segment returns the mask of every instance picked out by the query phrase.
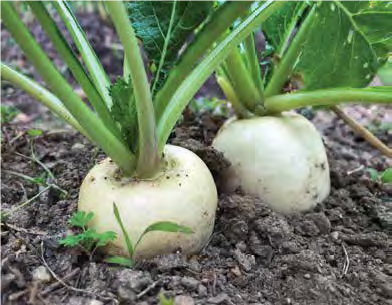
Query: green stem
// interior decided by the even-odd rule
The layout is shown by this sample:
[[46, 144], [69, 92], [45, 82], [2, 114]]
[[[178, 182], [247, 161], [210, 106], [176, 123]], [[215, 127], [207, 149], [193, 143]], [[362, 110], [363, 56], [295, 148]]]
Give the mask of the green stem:
[[44, 5], [41, 1], [27, 1], [35, 16], [38, 20], [48, 36], [68, 66], [76, 80], [78, 81], [100, 118], [108, 129], [120, 139], [121, 139], [121, 135], [104, 101], [87, 74], [55, 23], [49, 14]]
[[1, 62], [1, 79], [9, 82], [23, 90], [52, 111], [55, 114], [81, 133], [88, 138], [90, 137], [86, 132], [80, 125], [63, 105], [59, 99], [49, 91], [44, 88], [37, 83], [26, 76], [14, 70], [8, 66]]
[[294, 68], [294, 66], [303, 48], [309, 32], [314, 21], [316, 6], [314, 5], [310, 12], [301, 26], [298, 32], [295, 36], [287, 51], [283, 57], [280, 63], [276, 66], [274, 70], [271, 78], [265, 91], [266, 97], [274, 95], [279, 94], [287, 81]]
[[127, 59], [128, 64], [135, 96], [135, 102], [137, 113], [139, 134], [138, 157], [137, 172], [139, 176], [144, 177], [151, 175], [156, 171], [159, 160], [157, 145], [157, 138], [155, 116], [150, 89], [143, 61], [136, 36], [127, 15], [124, 5], [122, 1], [106, 1], [107, 8], [124, 48], [124, 53]]
[[392, 93], [387, 91], [374, 92], [366, 88], [362, 89], [326, 89], [309, 92], [304, 92], [272, 96], [272, 97], [266, 99], [266, 104], [267, 112], [271, 114], [292, 110], [303, 107], [320, 105], [327, 106], [336, 105], [349, 102], [370, 104], [374, 103], [385, 104], [392, 104]]
[[258, 56], [257, 57], [254, 39], [254, 33], [252, 33], [245, 39], [244, 44], [245, 52], [247, 60], [248, 66], [248, 70], [249, 70], [252, 77], [254, 83], [261, 99], [261, 105], [264, 106], [264, 87], [261, 72]]
[[194, 41], [186, 48], [175, 68], [171, 70], [169, 75], [162, 88], [156, 94], [154, 101], [155, 110], [157, 121], [159, 121], [170, 101], [181, 84], [184, 80], [193, 70], [198, 61], [205, 55], [207, 50], [211, 49], [214, 43], [222, 36], [238, 17], [248, 11], [253, 2], [251, 1], [228, 1], [221, 6], [211, 17], [201, 30], [196, 36]]
[[246, 18], [228, 35], [213, 49], [181, 84], [175, 92], [173, 96], [170, 100], [161, 118], [158, 123], [159, 147], [159, 152], [162, 152], [167, 140], [179, 117], [188, 103], [207, 79], [222, 63], [226, 58], [252, 31], [269, 17], [273, 13], [285, 3], [282, 1], [267, 1], [264, 5], [256, 9], [251, 15]]
[[240, 101], [249, 111], [254, 112], [257, 104], [262, 104], [262, 99], [257, 89], [250, 73], [246, 67], [243, 59], [237, 46], [228, 56], [225, 61], [225, 66], [227, 70], [228, 75], [234, 89]]
[[111, 84], [109, 78], [96, 54], [90, 44], [82, 28], [75, 17], [70, 6], [66, 1], [59, 0], [57, 1], [51, 1], [71, 35], [74, 42], [78, 50], [82, 57], [88, 71], [96, 88], [105, 102], [108, 108], [112, 108], [112, 100], [109, 91]]
[[45, 53], [34, 39], [24, 24], [23, 24], [14, 10], [11, 2], [5, 1], [1, 1], [1, 14], [2, 20], [9, 31], [28, 59], [34, 66], [40, 75], [48, 85], [56, 96], [60, 99], [72, 115], [89, 135], [91, 139], [101, 147], [118, 165], [128, 176], [134, 172], [135, 159], [130, 150], [109, 131], [88, 107], [78, 96], [67, 82], [57, 70]]
[[155, 91], [160, 75], [165, 59], [171, 36], [171, 34], [175, 18], [175, 16], [177, 1], [174, 1], [172, 5], [172, 9], [170, 21], [168, 29], [166, 35], [163, 48], [162, 53], [158, 67], [157, 71], [156, 72], [154, 82], [151, 91], [154, 96]]
[[243, 106], [240, 102], [233, 87], [232, 87], [228, 78], [221, 74], [216, 76], [216, 80], [218, 84], [222, 90], [227, 100], [231, 103], [237, 117], [240, 118], [245, 118], [249, 117], [249, 113]]

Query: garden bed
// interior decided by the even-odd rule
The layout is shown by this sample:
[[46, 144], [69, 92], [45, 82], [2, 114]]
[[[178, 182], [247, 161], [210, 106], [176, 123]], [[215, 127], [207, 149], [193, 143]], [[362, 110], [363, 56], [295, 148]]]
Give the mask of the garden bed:
[[[332, 189], [329, 198], [314, 210], [303, 215], [282, 216], [273, 212], [262, 202], [239, 192], [231, 194], [219, 192], [219, 206], [214, 233], [207, 247], [199, 255], [185, 256], [178, 253], [139, 263], [132, 269], [106, 264], [99, 253], [91, 259], [76, 249], [64, 249], [57, 242], [69, 232], [68, 218], [76, 209], [79, 187], [88, 170], [105, 156], [81, 136], [69, 130], [49, 131], [34, 139], [24, 132], [35, 126], [34, 120], [41, 119], [40, 127], [61, 126], [58, 122], [48, 118], [32, 100], [18, 90], [2, 90], [2, 100], [9, 104], [18, 105], [26, 114], [18, 117], [21, 122], [3, 127], [2, 164], [2, 210], [8, 210], [43, 190], [43, 186], [29, 182], [5, 171], [9, 170], [37, 178], [46, 171], [41, 165], [30, 159], [33, 147], [37, 159], [54, 174], [56, 185], [67, 192], [66, 197], [57, 189], [51, 188], [32, 203], [12, 214], [2, 227], [2, 304], [158, 304], [158, 294], [162, 291], [174, 297], [177, 304], [361, 304], [391, 304], [392, 294], [392, 186], [370, 180], [366, 168], [385, 169], [392, 162], [381, 156], [334, 117], [320, 111], [313, 120], [322, 134], [327, 149], [331, 169]], [[213, 173], [219, 187], [219, 173], [228, 163], [208, 145], [225, 119], [217, 115], [187, 113], [183, 122], [174, 132], [171, 142], [192, 150], [204, 160]], [[102, 41], [98, 29], [108, 37], [113, 33], [110, 28], [87, 15], [80, 19], [95, 43]], [[2, 55], [8, 62], [24, 60], [14, 47], [2, 49]], [[121, 71], [121, 51], [116, 63], [103, 60], [112, 76]], [[114, 40], [101, 49], [96, 49], [100, 56], [111, 58]], [[370, 112], [362, 107], [353, 107], [352, 112], [368, 121]], [[390, 139], [390, 131], [379, 131], [377, 135], [386, 142]], [[202, 95], [211, 94], [215, 89], [209, 85], [203, 88]], [[39, 35], [40, 29], [36, 27], [32, 31]], [[380, 120], [389, 118], [380, 114]]]

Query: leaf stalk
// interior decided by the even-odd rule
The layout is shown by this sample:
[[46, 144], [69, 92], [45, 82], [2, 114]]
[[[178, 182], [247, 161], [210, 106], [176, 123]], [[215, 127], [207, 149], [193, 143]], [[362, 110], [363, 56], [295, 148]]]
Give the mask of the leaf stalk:
[[157, 146], [157, 136], [154, 109], [149, 85], [141, 53], [139, 48], [137, 39], [135, 33], [127, 16], [126, 10], [122, 1], [107, 1], [106, 3], [108, 10], [117, 32], [124, 47], [124, 52], [126, 57], [134, 91], [138, 119], [139, 141], [137, 156], [137, 175], [140, 177], [148, 177], [154, 174], [158, 167], [159, 162], [159, 158]]
[[267, 97], [281, 93], [283, 87], [289, 78], [294, 68], [296, 62], [301, 52], [310, 30], [313, 23], [315, 17], [316, 5], [314, 5], [292, 41], [281, 61], [275, 68], [265, 91], [266, 98]]

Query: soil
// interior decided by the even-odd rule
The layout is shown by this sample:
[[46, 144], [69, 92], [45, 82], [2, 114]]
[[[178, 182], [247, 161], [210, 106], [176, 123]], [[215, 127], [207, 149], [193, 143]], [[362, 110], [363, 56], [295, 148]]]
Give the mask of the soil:
[[[332, 191], [327, 200], [308, 213], [287, 216], [274, 213], [261, 201], [240, 192], [219, 194], [219, 206], [214, 233], [209, 243], [200, 254], [189, 256], [175, 253], [139, 263], [132, 269], [107, 264], [100, 253], [90, 258], [78, 250], [61, 247], [57, 241], [69, 233], [68, 217], [76, 210], [78, 189], [87, 171], [105, 155], [89, 143], [80, 135], [64, 128], [55, 120], [50, 118], [29, 98], [19, 90], [2, 88], [2, 99], [22, 109], [24, 113], [11, 124], [2, 126], [3, 132], [1, 186], [2, 211], [8, 211], [44, 190], [44, 186], [23, 179], [8, 171], [20, 173], [37, 178], [49, 170], [54, 177], [45, 178], [47, 183], [55, 184], [59, 188], [51, 188], [29, 204], [11, 214], [2, 224], [1, 242], [2, 248], [1, 294], [2, 304], [65, 304], [69, 305], [132, 304], [159, 304], [158, 295], [162, 292], [174, 298], [177, 305], [206, 304], [241, 305], [246, 304], [334, 304], [392, 304], [392, 185], [372, 181], [365, 168], [385, 169], [392, 163], [356, 136], [336, 118], [324, 112], [318, 112], [312, 120], [320, 131], [327, 149], [331, 169]], [[219, 174], [228, 164], [221, 155], [208, 146], [225, 118], [218, 115], [187, 112], [182, 123], [176, 128], [170, 141], [192, 150], [204, 160], [211, 170], [219, 187]], [[53, 125], [61, 126], [62, 130], [45, 132], [36, 138], [27, 135], [25, 131], [34, 126], [37, 118], [50, 130]], [[110, 26], [97, 22], [88, 15], [81, 19], [93, 35], [100, 28], [110, 34]], [[22, 58], [12, 47], [4, 49], [2, 36], [2, 55], [8, 60]], [[370, 108], [353, 107], [349, 110], [364, 120], [369, 119]], [[391, 139], [391, 132], [378, 130], [377, 135], [386, 142]], [[208, 93], [217, 90], [208, 85], [203, 90]], [[378, 116], [381, 120], [389, 119], [385, 113]], [[99, 55], [112, 54], [105, 49]], [[31, 159], [32, 151], [39, 163]]]

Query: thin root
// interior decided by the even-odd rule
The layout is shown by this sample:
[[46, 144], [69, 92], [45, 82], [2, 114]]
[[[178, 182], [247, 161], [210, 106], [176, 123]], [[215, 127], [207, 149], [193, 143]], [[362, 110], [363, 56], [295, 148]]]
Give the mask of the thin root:
[[392, 149], [390, 148], [382, 142], [376, 137], [368, 130], [352, 118], [346, 114], [346, 113], [337, 106], [331, 106], [332, 111], [348, 125], [358, 134], [371, 145], [375, 148], [379, 150], [380, 152], [388, 157], [392, 158]]

